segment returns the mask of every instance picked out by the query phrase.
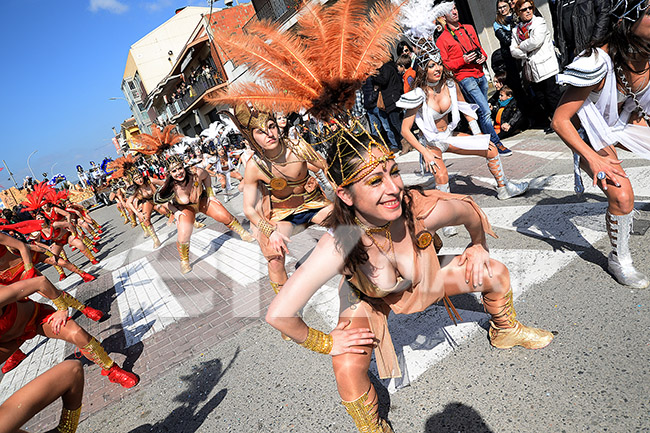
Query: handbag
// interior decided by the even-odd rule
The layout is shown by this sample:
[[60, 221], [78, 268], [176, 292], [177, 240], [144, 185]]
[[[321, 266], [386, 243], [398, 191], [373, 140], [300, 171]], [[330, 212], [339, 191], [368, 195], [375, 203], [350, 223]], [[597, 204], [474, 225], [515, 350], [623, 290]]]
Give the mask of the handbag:
[[377, 108], [381, 110], [385, 110], [385, 104], [384, 104], [382, 92], [379, 89], [378, 91], [377, 104]]

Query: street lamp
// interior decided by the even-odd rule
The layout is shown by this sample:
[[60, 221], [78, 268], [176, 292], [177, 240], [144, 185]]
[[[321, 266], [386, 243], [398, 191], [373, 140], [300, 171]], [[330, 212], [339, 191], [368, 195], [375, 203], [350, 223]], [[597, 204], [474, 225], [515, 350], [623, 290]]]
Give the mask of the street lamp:
[[126, 98], [122, 97], [111, 97], [107, 99], [112, 100], [117, 100], [121, 99], [127, 101], [128, 103], [128, 100]]
[[38, 151], [36, 150], [35, 150], [28, 156], [27, 160], [27, 164], [30, 171], [33, 179], [36, 179], [36, 176], [35, 176], [33, 171], [31, 167], [29, 162], [31, 157], [32, 156]]
[[50, 174], [51, 172], [53, 176], [54, 174], [54, 166], [58, 164], [58, 162], [55, 162], [51, 167]]

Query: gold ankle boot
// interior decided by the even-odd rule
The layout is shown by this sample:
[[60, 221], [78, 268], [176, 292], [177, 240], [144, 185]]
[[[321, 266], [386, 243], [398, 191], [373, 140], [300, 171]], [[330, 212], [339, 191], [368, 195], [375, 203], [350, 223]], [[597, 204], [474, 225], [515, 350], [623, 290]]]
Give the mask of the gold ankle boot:
[[102, 345], [92, 336], [90, 342], [86, 345], [80, 348], [80, 351], [86, 358], [99, 366], [104, 370], [109, 370], [113, 366], [114, 362], [106, 352]]
[[67, 409], [63, 406], [59, 424], [56, 431], [60, 433], [76, 433], [81, 411], [81, 406], [77, 409], [73, 410]]
[[[489, 338], [492, 346], [501, 349], [508, 349], [518, 345], [528, 349], [539, 349], [547, 346], [553, 340], [553, 333], [542, 329], [527, 327], [516, 320], [516, 313], [513, 306], [513, 294], [511, 289], [505, 296], [489, 293], [484, 295], [483, 299], [485, 308], [488, 313], [492, 315], [492, 320], [490, 321]], [[497, 299], [490, 299], [495, 296]]]
[[360, 433], [395, 433], [388, 423], [377, 415], [377, 402], [368, 406], [366, 402], [368, 399], [368, 391], [362, 395], [362, 396], [355, 400], [350, 402], [344, 401], [341, 402], [344, 406], [349, 415], [353, 418], [356, 426]]
[[133, 227], [133, 228], [137, 226], [137, 222], [134, 214], [130, 214], [129, 216], [131, 223], [131, 227]]
[[152, 225], [149, 225], [145, 228], [147, 228], [149, 234], [153, 241], [153, 247], [154, 249], [160, 247], [161, 243]]
[[189, 259], [189, 254], [190, 244], [189, 242], [185, 243], [177, 243], [177, 249], [179, 253], [181, 261], [181, 272], [184, 274], [188, 273], [192, 270]]
[[145, 223], [140, 223], [142, 230], [143, 228], [144, 238], [148, 238], [150, 235], [150, 233], [148, 229], [148, 226], [145, 225]]
[[233, 220], [229, 224], [225, 225], [231, 230], [238, 234], [241, 238], [243, 240], [247, 242], [253, 242], [254, 240], [253, 236], [247, 231], [243, 227], [237, 219], [233, 217]]
[[201, 228], [205, 227], [205, 224], [195, 220], [194, 225], [193, 223], [194, 228]]

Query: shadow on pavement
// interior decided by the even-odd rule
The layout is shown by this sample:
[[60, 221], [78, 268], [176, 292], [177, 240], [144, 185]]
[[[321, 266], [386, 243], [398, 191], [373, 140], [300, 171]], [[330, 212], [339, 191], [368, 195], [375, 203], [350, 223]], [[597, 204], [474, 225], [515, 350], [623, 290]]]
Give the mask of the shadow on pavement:
[[430, 417], [427, 421], [425, 427], [425, 433], [447, 433], [468, 432], [475, 433], [491, 433], [493, 432], [487, 425], [479, 413], [474, 409], [461, 403], [451, 403], [446, 405], [443, 411]]
[[144, 424], [133, 429], [129, 433], [161, 432], [192, 433], [198, 431], [207, 417], [223, 400], [227, 394], [227, 388], [222, 389], [208, 399], [208, 397], [226, 372], [230, 369], [240, 352], [239, 347], [233, 357], [224, 369], [221, 360], [217, 359], [203, 362], [193, 367], [187, 375], [180, 376], [181, 380], [187, 383], [186, 390], [174, 397], [173, 401], [181, 403], [169, 413], [166, 418], [154, 424]]

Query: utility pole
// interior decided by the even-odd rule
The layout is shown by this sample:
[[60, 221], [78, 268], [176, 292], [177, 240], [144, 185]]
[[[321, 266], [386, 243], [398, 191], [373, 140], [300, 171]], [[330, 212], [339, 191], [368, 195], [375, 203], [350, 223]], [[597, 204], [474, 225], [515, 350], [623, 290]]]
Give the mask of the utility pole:
[[3, 158], [3, 165], [4, 163], [6, 170], [7, 168], [8, 173], [16, 188], [18, 188], [18, 185], [15, 180], [11, 171], [8, 167], [6, 162]]

